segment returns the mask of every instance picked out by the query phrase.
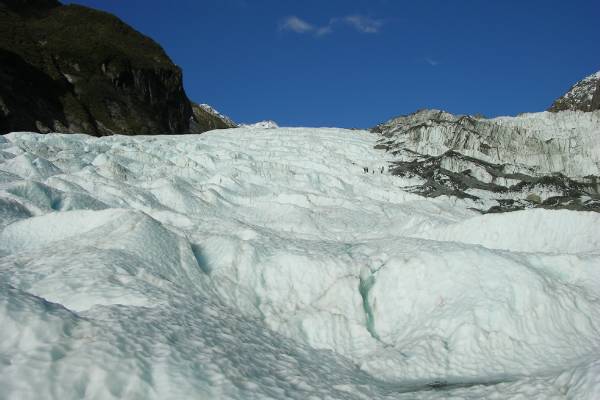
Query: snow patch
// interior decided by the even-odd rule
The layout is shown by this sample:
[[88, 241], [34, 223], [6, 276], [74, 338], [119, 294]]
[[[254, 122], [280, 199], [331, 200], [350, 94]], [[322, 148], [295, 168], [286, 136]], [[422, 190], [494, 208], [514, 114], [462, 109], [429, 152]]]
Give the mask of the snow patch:
[[262, 121], [250, 124], [243, 124], [239, 127], [245, 128], [252, 129], [274, 129], [279, 128], [279, 126], [275, 121], [269, 120], [264, 120], [266, 121]]

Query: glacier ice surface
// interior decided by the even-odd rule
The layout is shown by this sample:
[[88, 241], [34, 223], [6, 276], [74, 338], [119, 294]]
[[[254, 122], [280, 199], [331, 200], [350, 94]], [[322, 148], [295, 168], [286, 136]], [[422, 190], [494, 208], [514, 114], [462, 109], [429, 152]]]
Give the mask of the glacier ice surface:
[[[379, 136], [361, 130], [285, 128], [276, 129], [242, 128], [209, 132], [202, 135], [93, 138], [81, 135], [13, 133], [0, 138], [0, 399], [152, 399], [469, 399], [492, 398], [597, 399], [600, 395], [600, 221], [597, 213], [538, 209], [484, 216], [472, 210], [472, 200], [449, 197], [427, 198], [402, 190], [407, 182], [386, 173], [390, 155], [374, 148]], [[551, 117], [542, 114], [541, 126]]]

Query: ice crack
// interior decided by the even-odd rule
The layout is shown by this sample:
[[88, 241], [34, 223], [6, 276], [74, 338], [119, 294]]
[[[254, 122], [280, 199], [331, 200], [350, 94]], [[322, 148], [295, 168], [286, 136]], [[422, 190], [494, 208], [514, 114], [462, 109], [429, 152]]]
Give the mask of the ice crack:
[[359, 292], [361, 296], [366, 319], [366, 328], [369, 333], [372, 337], [378, 341], [382, 341], [381, 340], [375, 328], [375, 321], [373, 311], [370, 303], [368, 297], [370, 289], [372, 288], [375, 282], [375, 276], [371, 274], [365, 278], [362, 273], [359, 282]]

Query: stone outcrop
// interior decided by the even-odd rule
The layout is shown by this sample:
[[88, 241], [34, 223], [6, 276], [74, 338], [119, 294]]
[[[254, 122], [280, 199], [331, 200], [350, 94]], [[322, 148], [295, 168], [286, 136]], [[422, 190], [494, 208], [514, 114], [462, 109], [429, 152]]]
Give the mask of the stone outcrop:
[[531, 207], [564, 208], [600, 211], [599, 185], [600, 181], [600, 149], [597, 134], [600, 130], [600, 112], [567, 111], [559, 113], [540, 113], [490, 119], [453, 115], [439, 110], [423, 110], [410, 115], [395, 118], [372, 129], [382, 136], [377, 147], [390, 153], [389, 172], [401, 177], [408, 190], [431, 197], [446, 195], [473, 200], [473, 207], [485, 212], [508, 211]]
[[52, 0], [0, 0], [0, 134], [12, 131], [59, 132], [80, 132], [98, 136], [113, 134], [171, 134], [203, 131], [226, 126], [211, 115], [194, 113], [193, 107], [183, 88], [181, 69], [175, 65], [157, 43], [132, 28], [111, 14], [76, 5], [64, 5]]

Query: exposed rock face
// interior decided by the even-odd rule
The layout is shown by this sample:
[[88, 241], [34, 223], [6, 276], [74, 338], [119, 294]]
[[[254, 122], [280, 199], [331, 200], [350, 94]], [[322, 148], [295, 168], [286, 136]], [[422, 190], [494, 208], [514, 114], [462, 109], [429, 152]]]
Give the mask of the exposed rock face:
[[600, 110], [600, 71], [589, 76], [578, 82], [564, 95], [555, 101], [549, 109], [548, 111], [555, 112], [565, 110], [572, 110], [589, 111]]
[[206, 104], [198, 104], [192, 103], [193, 114], [190, 123], [190, 133], [199, 133], [215, 129], [219, 129], [236, 128], [238, 125], [232, 120], [226, 116], [220, 113], [212, 107]]
[[[181, 70], [172, 62], [159, 45], [110, 14], [75, 5], [63, 5], [53, 0], [0, 0], [0, 134], [18, 130], [35, 131], [45, 133], [50, 131], [81, 132], [99, 136], [116, 133], [125, 134], [168, 134], [189, 132], [193, 113], [192, 106], [184, 91]], [[214, 118], [205, 116], [196, 116], [195, 132], [207, 130]]]
[[530, 207], [569, 208], [600, 211], [599, 185], [600, 181], [600, 143], [597, 138], [600, 127], [600, 112], [573, 112], [525, 114], [518, 117], [501, 117], [487, 120], [468, 116], [457, 116], [438, 110], [423, 110], [411, 115], [399, 117], [373, 128], [374, 132], [382, 133], [382, 138], [377, 147], [388, 151], [392, 156], [390, 173], [406, 178], [411, 191], [430, 196], [451, 195], [474, 200], [474, 207], [486, 212], [515, 210]]

